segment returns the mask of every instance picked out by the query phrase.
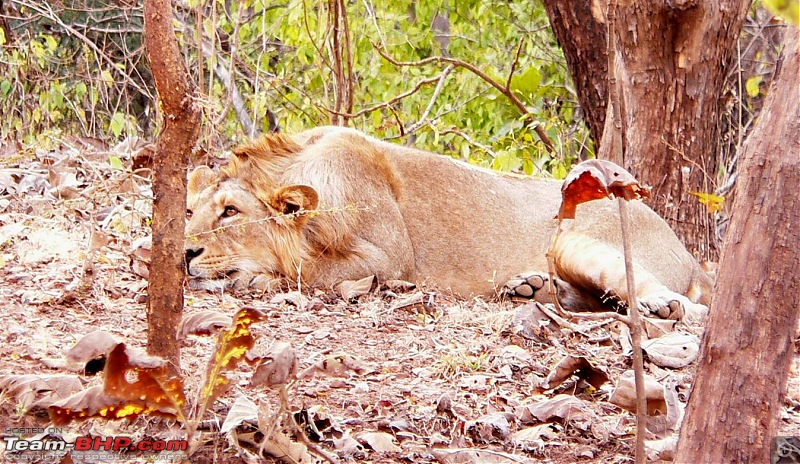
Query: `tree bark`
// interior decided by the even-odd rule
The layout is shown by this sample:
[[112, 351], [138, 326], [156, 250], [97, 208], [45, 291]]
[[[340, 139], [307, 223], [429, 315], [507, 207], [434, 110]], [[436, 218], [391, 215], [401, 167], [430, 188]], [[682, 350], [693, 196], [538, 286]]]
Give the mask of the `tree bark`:
[[770, 440], [775, 436], [793, 351], [793, 337], [800, 315], [800, 181], [800, 79], [800, 33], [796, 27], [787, 32], [783, 59], [758, 122], [744, 146], [744, 157], [738, 182], [732, 222], [726, 238], [715, 295], [712, 302], [709, 322], [703, 340], [694, 388], [687, 408], [675, 463], [722, 462], [730, 463], [769, 462]]
[[144, 5], [145, 23], [145, 44], [163, 115], [163, 131], [158, 138], [154, 169], [153, 189], [154, 199], [152, 230], [152, 254], [148, 292], [148, 351], [152, 354], [161, 356], [179, 365], [180, 358], [175, 332], [181, 319], [183, 305], [184, 255], [184, 235], [186, 204], [186, 171], [190, 154], [194, 148], [199, 132], [201, 114], [193, 99], [195, 90], [185, 65], [173, 28], [173, 15], [170, 0], [146, 0]]
[[[712, 192], [716, 182], [720, 103], [719, 97], [732, 51], [750, 2], [745, 0], [695, 1], [664, 2], [651, 0], [619, 3], [615, 28], [619, 55], [617, 72], [625, 139], [624, 160], [614, 160], [631, 172], [643, 183], [654, 187], [648, 202], [672, 227], [687, 246], [698, 257], [712, 259], [717, 255], [708, 209], [691, 192]], [[598, 134], [606, 109], [597, 103], [601, 91], [607, 99], [606, 78], [607, 59], [605, 49], [597, 44], [605, 44], [604, 2], [592, 2], [591, 8], [583, 2], [561, 2], [544, 0], [552, 26], [563, 48], [579, 94], [589, 92], [581, 98], [581, 105], [594, 105], [586, 113], [596, 146], [600, 146]]]
[[605, 2], [546, 0], [542, 0], [556, 39], [563, 51], [576, 89], [579, 103], [584, 112], [584, 118], [596, 147], [600, 147], [605, 123], [608, 96], [606, 40]]

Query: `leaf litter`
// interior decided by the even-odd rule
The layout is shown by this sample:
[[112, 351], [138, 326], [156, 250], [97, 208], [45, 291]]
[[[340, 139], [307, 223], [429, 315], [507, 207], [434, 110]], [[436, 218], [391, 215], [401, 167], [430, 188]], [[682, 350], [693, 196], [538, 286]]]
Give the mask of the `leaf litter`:
[[[626, 330], [617, 321], [558, 321], [532, 303], [463, 300], [406, 282], [375, 282], [370, 278], [329, 289], [255, 295], [187, 291], [181, 343], [183, 390], [194, 393], [202, 389], [209, 371], [228, 389], [205, 386], [220, 395], [198, 425], [204, 447], [192, 456], [192, 462], [248, 462], [253, 459], [320, 462], [316, 447], [334, 460], [353, 462], [628, 462], [633, 452], [633, 415], [624, 399], [630, 397], [630, 356], [625, 351]], [[145, 149], [141, 141], [127, 140], [114, 147], [65, 140], [52, 150], [23, 150], [0, 162], [0, 261], [3, 337], [0, 355], [1, 427], [47, 427], [50, 423], [44, 412], [48, 407], [101, 408], [126, 402], [103, 392], [101, 375], [110, 354], [116, 359], [118, 388], [143, 402], [141, 411], [174, 412], [173, 403], [142, 399], [143, 393], [166, 387], [178, 391], [179, 380], [157, 381], [165, 367], [143, 354], [146, 329], [146, 281], [151, 192], [146, 169], [132, 173], [134, 158]], [[652, 412], [652, 456], [669, 456], [675, 427], [691, 387], [701, 327], [654, 320], [644, 322], [650, 341], [645, 342]], [[117, 421], [88, 420], [64, 426], [64, 438], [96, 434], [173, 439], [186, 432], [174, 422], [146, 414]], [[800, 366], [796, 363], [782, 415], [781, 435], [800, 435], [800, 402], [795, 394]], [[249, 350], [244, 361], [214, 370], [209, 363], [218, 340]], [[252, 340], [223, 335], [243, 307], [252, 308]], [[172, 401], [193, 401], [175, 393]], [[283, 408], [291, 419], [277, 419]]]

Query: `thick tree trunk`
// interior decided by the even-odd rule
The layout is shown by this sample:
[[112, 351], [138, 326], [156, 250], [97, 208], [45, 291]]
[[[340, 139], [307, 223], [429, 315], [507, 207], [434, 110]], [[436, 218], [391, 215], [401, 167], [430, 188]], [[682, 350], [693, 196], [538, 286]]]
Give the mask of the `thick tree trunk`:
[[712, 302], [709, 322], [703, 340], [696, 379], [681, 432], [676, 462], [686, 463], [709, 462], [743, 463], [769, 462], [770, 441], [775, 435], [793, 352], [793, 337], [800, 315], [800, 178], [800, 79], [800, 31], [793, 27], [786, 37], [782, 68], [774, 82], [757, 124], [744, 147], [744, 156], [737, 187], [732, 223], [726, 237], [716, 292]]
[[148, 352], [167, 358], [179, 366], [179, 352], [176, 337], [176, 330], [181, 319], [183, 304], [184, 256], [184, 234], [186, 203], [186, 171], [190, 154], [197, 140], [200, 124], [200, 112], [193, 99], [194, 90], [174, 33], [172, 8], [170, 0], [146, 0], [144, 7], [145, 21], [145, 42], [152, 72], [161, 103], [164, 125], [157, 144], [158, 153], [155, 159], [153, 184], [154, 202], [152, 230], [152, 256], [149, 281], [148, 326]]
[[[719, 97], [731, 53], [750, 2], [745, 0], [662, 2], [651, 0], [635, 2], [619, 2], [616, 25], [619, 68], [617, 72], [624, 130], [624, 160], [611, 160], [620, 163], [642, 182], [654, 187], [649, 204], [664, 217], [691, 251], [701, 258], [716, 258], [710, 214], [691, 192], [712, 192], [716, 181], [720, 104]], [[591, 8], [584, 2], [560, 2], [544, 0], [554, 30], [565, 52], [579, 94], [589, 92], [581, 98], [582, 105], [595, 105], [599, 94], [605, 87], [607, 60], [605, 52], [605, 33], [599, 38], [605, 2], [592, 2]], [[600, 106], [586, 111], [597, 147], [596, 130], [606, 111]]]
[[584, 112], [584, 119], [590, 131], [596, 147], [600, 147], [605, 121], [608, 96], [606, 41], [605, 2], [546, 0], [542, 0], [555, 36], [564, 53], [577, 93], [578, 100]]

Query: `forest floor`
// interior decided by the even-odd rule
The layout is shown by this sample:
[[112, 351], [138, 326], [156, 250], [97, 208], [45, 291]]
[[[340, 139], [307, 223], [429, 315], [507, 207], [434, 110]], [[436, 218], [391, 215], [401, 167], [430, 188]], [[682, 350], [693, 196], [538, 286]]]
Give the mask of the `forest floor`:
[[[267, 320], [252, 325], [257, 349], [265, 351], [276, 342], [286, 342], [295, 350], [299, 369], [317, 372], [288, 385], [288, 405], [313, 445], [307, 445], [282, 416], [278, 392], [263, 385], [250, 386], [254, 368], [243, 362], [229, 374], [232, 387], [209, 408], [199, 425], [200, 446], [188, 461], [210, 463], [253, 462], [266, 429], [276, 425], [265, 448], [282, 450], [298, 461], [321, 461], [320, 449], [330, 458], [346, 462], [633, 462], [634, 415], [611, 401], [612, 393], [630, 368], [625, 329], [615, 319], [558, 321], [529, 303], [476, 299], [466, 300], [396, 282], [344, 300], [333, 291], [285, 292], [263, 296], [187, 291], [184, 317], [210, 311], [231, 316], [246, 305], [268, 314]], [[67, 370], [64, 354], [84, 336], [98, 330], [109, 332], [132, 347], [144, 348], [146, 340], [146, 281], [132, 244], [149, 233], [150, 192], [148, 179], [130, 174], [132, 168], [146, 163], [147, 146], [132, 139], [114, 148], [78, 139], [59, 142], [53, 150], [27, 151], [13, 146], [0, 149], [0, 251], [2, 344], [0, 348], [0, 428], [3, 434], [72, 442], [79, 436], [131, 438], [132, 442], [184, 439], [185, 429], [175, 421], [144, 415], [132, 420], [91, 419], [52, 430], [44, 407], [75, 390], [101, 384], [102, 374], [84, 377]], [[182, 340], [181, 364], [190, 403], [204, 382], [209, 359], [215, 352], [216, 337], [189, 335]], [[695, 363], [677, 369], [664, 366], [681, 360], [654, 349], [646, 358], [646, 373], [662, 385], [674, 385], [679, 414], [691, 388]], [[800, 435], [800, 365], [795, 363], [780, 420], [781, 435]], [[703, 328], [678, 323], [672, 340], [690, 353]], [[106, 462], [72, 451], [58, 458], [62, 461]], [[80, 380], [69, 387], [47, 387], [49, 381], [63, 375]], [[122, 455], [123, 462], [151, 462], [159, 458], [135, 453]], [[25, 460], [25, 454], [0, 449], [0, 462]], [[668, 428], [648, 439], [673, 436]], [[659, 410], [665, 418], [674, 406]], [[343, 360], [337, 371], [328, 364]]]

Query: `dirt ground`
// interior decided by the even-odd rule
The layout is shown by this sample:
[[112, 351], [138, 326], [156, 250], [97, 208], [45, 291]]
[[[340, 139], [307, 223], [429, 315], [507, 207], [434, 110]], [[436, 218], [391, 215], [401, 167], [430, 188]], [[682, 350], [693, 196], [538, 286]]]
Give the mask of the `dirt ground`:
[[[310, 374], [286, 388], [289, 407], [310, 441], [307, 445], [281, 411], [279, 389], [249, 384], [255, 368], [243, 362], [230, 373], [231, 388], [212, 405], [199, 423], [199, 448], [187, 461], [215, 463], [258, 462], [257, 453], [266, 431], [273, 428], [263, 448], [284, 450], [286, 460], [360, 462], [633, 462], [633, 415], [610, 400], [632, 362], [625, 352], [625, 329], [613, 319], [557, 322], [530, 303], [478, 299], [466, 300], [396, 282], [373, 286], [368, 293], [344, 299], [334, 291], [279, 292], [262, 296], [186, 291], [185, 317], [209, 310], [229, 316], [248, 305], [270, 316], [253, 325], [257, 351], [265, 352], [277, 342], [287, 342], [295, 352], [299, 370]], [[67, 370], [64, 354], [84, 336], [98, 330], [109, 332], [131, 347], [143, 348], [146, 340], [146, 283], [140, 254], [131, 251], [138, 239], [147, 236], [151, 194], [148, 179], [130, 172], [147, 164], [148, 145], [131, 139], [115, 147], [105, 147], [93, 140], [55, 141], [52, 150], [32, 151], [6, 145], [0, 153], [0, 262], [2, 313], [0, 424], [6, 437], [12, 428], [48, 428], [46, 407], [65, 393], [33, 381], [63, 374], [76, 378], [81, 388], [102, 384], [102, 374], [81, 376]], [[145, 415], [132, 420], [105, 421], [97, 418], [64, 426], [48, 438], [72, 442], [78, 436], [129, 437], [133, 441], [185, 438], [185, 428], [174, 420]], [[190, 404], [201, 386], [217, 340], [212, 336], [189, 335], [182, 340], [181, 365]], [[690, 392], [694, 364], [674, 369], [654, 360], [655, 351], [646, 357], [646, 372], [662, 385], [675, 385], [678, 413]], [[781, 435], [800, 435], [800, 384], [796, 362], [780, 421]], [[674, 329], [689, 348], [703, 328], [680, 324]], [[135, 453], [122, 456], [123, 462], [154, 462], [159, 458]], [[0, 450], [1, 461], [21, 460], [23, 455]], [[82, 461], [78, 451], [71, 451], [61, 462]], [[656, 427], [651, 440], [675, 435]], [[564, 367], [577, 358], [580, 368]], [[335, 370], [328, 364], [344, 360]], [[18, 433], [27, 439], [37, 433]]]

